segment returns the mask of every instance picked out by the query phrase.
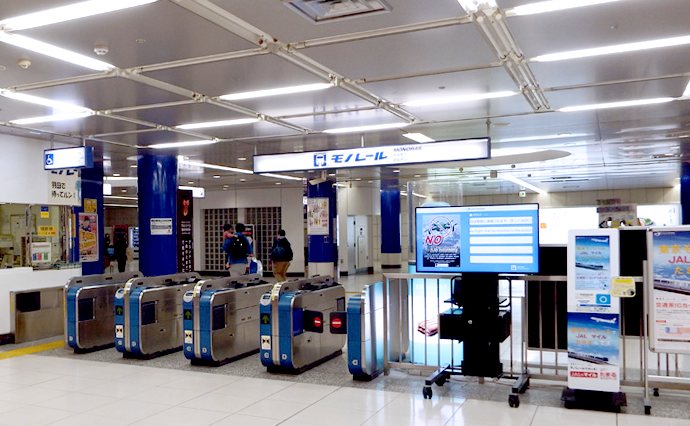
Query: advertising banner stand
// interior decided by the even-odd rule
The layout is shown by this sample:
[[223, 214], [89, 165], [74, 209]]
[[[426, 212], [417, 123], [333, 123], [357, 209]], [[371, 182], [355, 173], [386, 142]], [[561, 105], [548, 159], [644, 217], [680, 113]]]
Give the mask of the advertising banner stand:
[[620, 264], [619, 231], [615, 229], [596, 229], [592, 230], [570, 230], [568, 241], [568, 299], [567, 303], [568, 337], [568, 387], [563, 391], [562, 398], [565, 408], [582, 408], [616, 412], [620, 412], [620, 407], [627, 405], [625, 393], [620, 392], [620, 299], [611, 294], [613, 278], [619, 275]]
[[[649, 349], [656, 354], [690, 354], [690, 226], [651, 228], [647, 236], [647, 246], [648, 260], [645, 291], [647, 304], [649, 339]], [[649, 381], [681, 383], [687, 386], [690, 382], [690, 378], [645, 375], [645, 414], [651, 414], [651, 402], [648, 396]], [[658, 396], [658, 389], [654, 388], [654, 396]]]

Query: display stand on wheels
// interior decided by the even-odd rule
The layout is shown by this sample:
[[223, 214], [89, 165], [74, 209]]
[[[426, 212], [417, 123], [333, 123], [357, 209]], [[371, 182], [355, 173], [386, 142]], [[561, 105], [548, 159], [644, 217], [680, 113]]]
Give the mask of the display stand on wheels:
[[512, 393], [509, 397], [509, 406], [519, 407], [519, 394], [524, 393], [529, 384], [529, 377], [526, 369], [517, 377], [504, 374], [500, 356], [500, 344], [510, 336], [511, 320], [511, 306], [512, 290], [508, 298], [500, 298], [498, 294], [498, 274], [480, 273], [465, 273], [460, 277], [452, 277], [452, 298], [446, 302], [451, 303], [453, 308], [439, 314], [439, 338], [464, 342], [463, 361], [457, 367], [451, 359], [451, 364], [438, 369], [426, 379], [423, 394], [425, 399], [430, 399], [433, 394], [431, 386], [435, 384], [441, 386], [454, 375], [479, 377], [481, 381], [485, 377], [504, 378], [517, 380], [512, 387]]

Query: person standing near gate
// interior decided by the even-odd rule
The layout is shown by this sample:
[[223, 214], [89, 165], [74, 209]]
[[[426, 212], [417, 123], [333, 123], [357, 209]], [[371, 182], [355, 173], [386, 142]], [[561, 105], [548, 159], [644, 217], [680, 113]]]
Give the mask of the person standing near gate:
[[286, 232], [282, 229], [278, 231], [278, 235], [274, 242], [271, 252], [270, 257], [273, 263], [273, 273], [278, 282], [287, 281], [287, 270], [293, 257], [293, 252], [289, 242], [285, 236]]
[[227, 255], [227, 259], [229, 266], [231, 276], [246, 274], [248, 263], [248, 256], [253, 254], [252, 247], [244, 234], [245, 226], [241, 223], [237, 223], [234, 228], [235, 232], [232, 236], [224, 240], [222, 249]]

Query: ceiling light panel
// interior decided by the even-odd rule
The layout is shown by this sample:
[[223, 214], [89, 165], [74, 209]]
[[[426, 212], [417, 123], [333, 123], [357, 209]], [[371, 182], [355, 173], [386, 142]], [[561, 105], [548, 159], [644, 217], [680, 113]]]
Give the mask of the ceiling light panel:
[[129, 8], [151, 3], [158, 1], [156, 0], [92, 0], [68, 5], [1, 20], [0, 23], [0, 29], [7, 31], [19, 31], [91, 16]]
[[526, 4], [508, 9], [505, 10], [505, 16], [521, 16], [551, 12], [575, 8], [615, 2], [621, 0], [553, 0], [549, 1], [544, 1]]
[[286, 6], [304, 18], [314, 23], [323, 23], [345, 19], [349, 19], [363, 16], [388, 12], [393, 9], [383, 0], [359, 0], [337, 1], [309, 0], [283, 1]]

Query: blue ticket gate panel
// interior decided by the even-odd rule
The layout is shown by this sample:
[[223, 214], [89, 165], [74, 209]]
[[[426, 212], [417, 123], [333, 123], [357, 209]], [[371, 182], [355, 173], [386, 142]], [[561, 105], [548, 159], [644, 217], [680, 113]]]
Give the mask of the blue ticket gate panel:
[[347, 306], [347, 312], [348, 368], [356, 380], [368, 381], [378, 376], [383, 370], [384, 355], [383, 316], [383, 283], [379, 282], [365, 287], [359, 295], [352, 296], [349, 300]]
[[262, 363], [270, 372], [299, 373], [318, 364], [341, 354], [346, 339], [345, 300], [345, 291], [342, 285], [334, 282], [330, 276], [318, 277], [282, 282], [274, 285], [271, 291], [261, 296], [260, 305], [260, 321], [261, 345], [260, 356]]
[[254, 274], [235, 277], [218, 278], [199, 281], [192, 290], [185, 293], [183, 300], [184, 330], [184, 354], [193, 364], [212, 365], [220, 365], [243, 356], [258, 352], [260, 343], [259, 334], [259, 302], [262, 294], [270, 290], [273, 286], [262, 279], [260, 275]]
[[127, 280], [142, 276], [141, 272], [126, 272], [75, 277], [69, 279], [65, 286], [64, 297], [64, 333], [66, 345], [78, 352], [92, 351], [115, 345], [113, 330], [115, 325], [114, 308], [114, 298], [116, 291], [124, 286]]
[[125, 357], [140, 358], [149, 358], [182, 349], [184, 332], [182, 303], [184, 294], [193, 288], [200, 279], [199, 273], [191, 272], [145, 278], [137, 278], [131, 279], [120, 289], [115, 293], [115, 346]]

